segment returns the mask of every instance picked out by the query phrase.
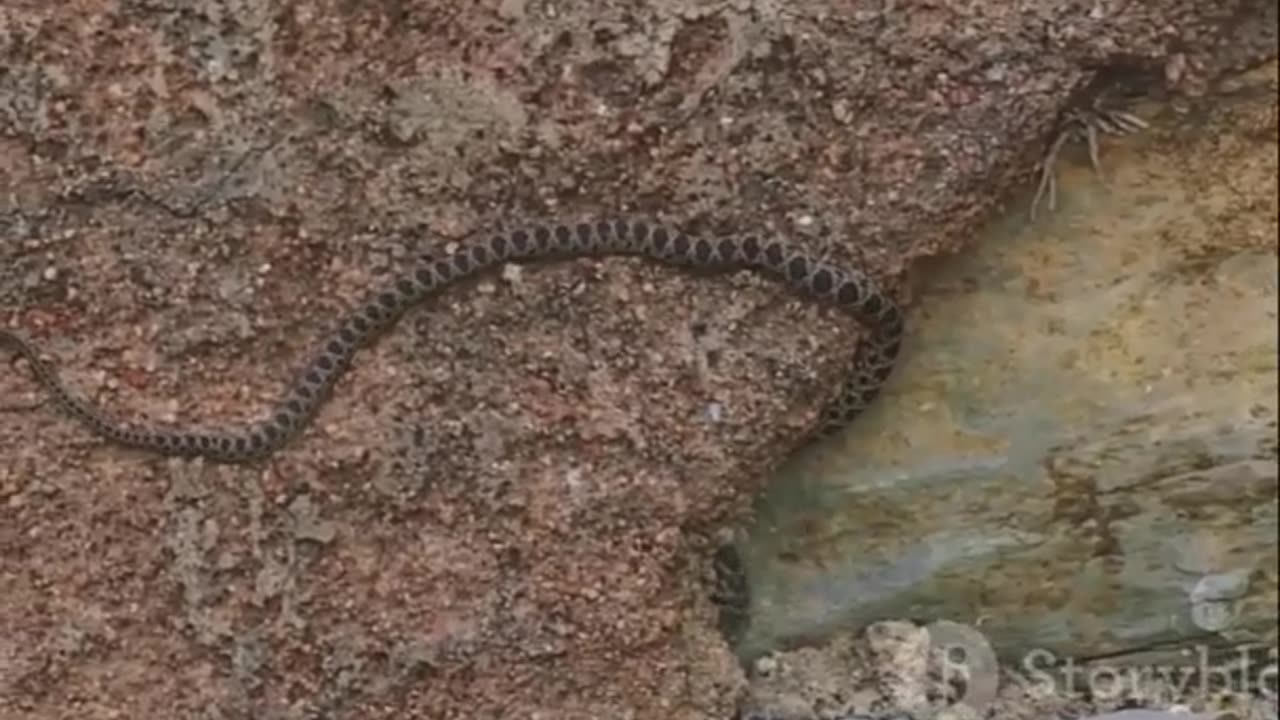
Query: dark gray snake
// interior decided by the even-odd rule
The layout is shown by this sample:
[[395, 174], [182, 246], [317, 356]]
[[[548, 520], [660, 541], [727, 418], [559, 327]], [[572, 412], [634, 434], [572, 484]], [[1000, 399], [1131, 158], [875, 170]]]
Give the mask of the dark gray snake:
[[28, 360], [39, 382], [66, 412], [101, 437], [118, 444], [171, 456], [201, 456], [214, 462], [244, 462], [267, 456], [281, 447], [306, 424], [356, 354], [409, 307], [463, 279], [509, 262], [518, 263], [587, 257], [636, 256], [695, 271], [751, 270], [784, 283], [801, 296], [844, 309], [870, 328], [870, 339], [861, 343], [850, 370], [831, 403], [824, 410], [812, 434], [823, 436], [851, 422], [874, 399], [892, 371], [904, 329], [899, 307], [860, 271], [833, 267], [778, 240], [749, 235], [708, 239], [690, 237], [668, 226], [635, 220], [615, 220], [597, 223], [530, 225], [466, 244], [439, 260], [426, 259], [363, 302], [323, 343], [268, 417], [243, 429], [215, 432], [141, 427], [111, 420], [92, 403], [69, 390], [31, 342], [11, 331], [0, 329], [0, 344], [11, 347]]

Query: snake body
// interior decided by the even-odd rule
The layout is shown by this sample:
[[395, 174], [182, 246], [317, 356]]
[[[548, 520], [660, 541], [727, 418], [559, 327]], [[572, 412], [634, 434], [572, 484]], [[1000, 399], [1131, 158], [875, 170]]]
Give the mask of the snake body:
[[750, 234], [710, 239], [691, 237], [665, 224], [623, 219], [573, 224], [533, 224], [469, 241], [440, 259], [424, 259], [358, 305], [322, 343], [267, 417], [241, 428], [213, 431], [147, 427], [113, 420], [90, 401], [70, 390], [32, 342], [12, 331], [0, 329], [0, 344], [13, 348], [28, 361], [38, 381], [64, 411], [100, 437], [117, 444], [169, 456], [201, 457], [220, 463], [248, 462], [272, 454], [298, 433], [316, 411], [358, 351], [395, 322], [406, 309], [460, 281], [504, 264], [592, 257], [637, 256], [692, 271], [752, 270], [782, 283], [801, 296], [842, 309], [870, 328], [870, 337], [860, 344], [849, 372], [811, 432], [822, 437], [849, 423], [873, 401], [892, 371], [904, 329], [901, 311], [863, 272], [829, 265], [777, 239], [766, 239]]

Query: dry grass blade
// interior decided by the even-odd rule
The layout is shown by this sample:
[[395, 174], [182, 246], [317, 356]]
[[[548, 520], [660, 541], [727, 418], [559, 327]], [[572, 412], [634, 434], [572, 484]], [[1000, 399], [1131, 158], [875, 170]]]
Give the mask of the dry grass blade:
[[1039, 205], [1047, 193], [1049, 211], [1053, 212], [1056, 208], [1056, 181], [1054, 174], [1057, 158], [1062, 148], [1076, 130], [1069, 125], [1061, 130], [1042, 159], [1040, 165], [1040, 178], [1038, 188], [1030, 207], [1030, 220], [1036, 220]]
[[1030, 220], [1035, 221], [1041, 203], [1046, 200], [1050, 212], [1056, 211], [1056, 180], [1054, 173], [1057, 160], [1065, 144], [1074, 137], [1080, 137], [1085, 141], [1091, 166], [1101, 183], [1106, 184], [1100, 161], [1100, 135], [1127, 136], [1149, 128], [1149, 123], [1136, 115], [1122, 110], [1105, 108], [1099, 98], [1088, 110], [1071, 110], [1065, 115], [1053, 142], [1044, 155], [1040, 164], [1039, 183], [1030, 208]]

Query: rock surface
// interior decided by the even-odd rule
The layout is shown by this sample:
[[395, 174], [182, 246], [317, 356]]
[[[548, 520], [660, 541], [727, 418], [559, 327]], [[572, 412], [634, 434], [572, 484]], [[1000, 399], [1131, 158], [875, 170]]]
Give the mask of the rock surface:
[[738, 650], [748, 657], [888, 618], [941, 618], [978, 627], [1011, 673], [1042, 673], [1063, 661], [1155, 668], [1240, 667], [1239, 646], [1260, 648], [1253, 668], [1274, 683], [1277, 630], [1277, 357], [1278, 214], [1277, 65], [1225, 82], [1227, 91], [1183, 112], [1143, 107], [1153, 126], [1139, 137], [1104, 144], [1105, 184], [1095, 177], [1082, 148], [1058, 167], [1063, 188], [1057, 212], [1030, 224], [1023, 213], [995, 222], [968, 254], [926, 272], [906, 356], [886, 397], [845, 440], [792, 465], [767, 493], [742, 559], [751, 603]]
[[838, 633], [823, 645], [769, 654], [757, 659], [752, 668], [752, 682], [740, 716], [744, 720], [1084, 720], [1274, 720], [1277, 711], [1275, 693], [1240, 692], [1240, 687], [1217, 687], [1188, 673], [1130, 673], [1122, 666], [1094, 666], [1095, 676], [1087, 683], [1065, 684], [1060, 676], [1019, 674], [997, 667], [986, 639], [976, 630], [943, 620], [922, 628], [899, 620], [871, 624], [860, 634]]
[[[771, 2], [483, 3], [213, 0], [190, 2], [6, 2], [0, 23], [0, 320], [42, 340], [76, 386], [119, 413], [164, 421], [229, 422], [259, 413], [340, 310], [407, 260], [508, 218], [642, 211], [706, 232], [767, 227], [866, 267], [890, 284], [918, 259], [960, 247], [1004, 194], [1025, 180], [1062, 106], [1120, 61], [1192, 92], [1220, 71], [1274, 51], [1274, 2], [1025, 3], [1015, 15], [1002, 3], [808, 3], [788, 9]], [[492, 277], [409, 316], [359, 363], [302, 439], [261, 467], [229, 468], [153, 460], [103, 445], [35, 403], [41, 396], [22, 368], [0, 378], [0, 715], [8, 717], [727, 718], [740, 692], [743, 675], [720, 637], [700, 578], [709, 533], [739, 513], [838, 375], [856, 332], [748, 277], [711, 281], [626, 262], [582, 263]]]

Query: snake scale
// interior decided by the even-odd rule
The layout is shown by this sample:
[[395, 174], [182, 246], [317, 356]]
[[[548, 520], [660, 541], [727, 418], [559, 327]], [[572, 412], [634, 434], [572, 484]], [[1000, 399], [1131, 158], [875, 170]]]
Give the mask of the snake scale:
[[748, 234], [710, 239], [692, 237], [663, 224], [631, 219], [569, 224], [533, 224], [471, 240], [441, 259], [424, 259], [358, 305], [322, 343], [267, 417], [238, 429], [215, 431], [147, 427], [114, 421], [90, 401], [70, 390], [32, 342], [12, 331], [0, 329], [0, 344], [13, 348], [28, 361], [38, 381], [63, 410], [100, 437], [117, 444], [169, 456], [201, 457], [220, 463], [248, 462], [276, 452], [307, 423], [360, 349], [395, 322], [406, 309], [464, 279], [505, 264], [593, 257], [636, 256], [693, 271], [751, 270], [782, 283], [801, 296], [842, 309], [869, 328], [871, 337], [860, 344], [849, 372], [810, 433], [821, 437], [849, 423], [873, 401], [892, 371], [903, 333], [902, 311], [865, 274], [857, 270], [834, 267], [778, 240]]

